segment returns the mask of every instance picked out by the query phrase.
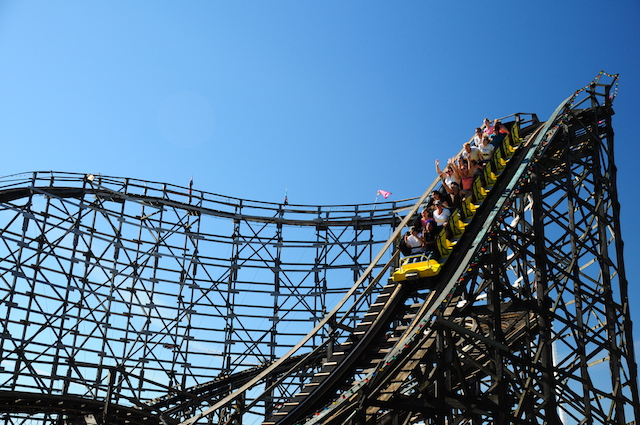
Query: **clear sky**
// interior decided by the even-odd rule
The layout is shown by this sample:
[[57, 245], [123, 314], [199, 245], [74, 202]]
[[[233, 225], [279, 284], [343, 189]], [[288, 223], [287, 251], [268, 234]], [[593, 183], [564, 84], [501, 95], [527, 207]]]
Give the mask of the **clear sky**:
[[[197, 190], [254, 200], [281, 202], [286, 191], [292, 204], [352, 204], [373, 202], [378, 188], [393, 192], [389, 200], [419, 196], [434, 177], [434, 160], [451, 157], [485, 117], [495, 118], [517, 112], [536, 113], [544, 121], [562, 100], [591, 81], [601, 71], [620, 74], [619, 94], [614, 104], [614, 123], [623, 231], [631, 299], [640, 299], [640, 272], [635, 268], [640, 247], [640, 226], [636, 225], [639, 208], [636, 172], [639, 157], [636, 103], [640, 96], [640, 2], [636, 0], [610, 1], [394, 1], [108, 1], [0, 1], [0, 138], [3, 150], [0, 160], [0, 175], [47, 170], [129, 177], [187, 186], [192, 175]], [[640, 304], [630, 306], [635, 320], [636, 351], [640, 350]]]

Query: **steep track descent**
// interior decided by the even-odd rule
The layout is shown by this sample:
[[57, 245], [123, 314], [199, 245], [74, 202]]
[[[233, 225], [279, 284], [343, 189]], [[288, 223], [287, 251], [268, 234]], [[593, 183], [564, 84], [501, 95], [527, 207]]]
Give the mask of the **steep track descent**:
[[[488, 236], [488, 232], [497, 216], [493, 207], [503, 197], [520, 184], [519, 179], [524, 170], [517, 164], [526, 164], [538, 145], [529, 140], [522, 145], [523, 149], [517, 149], [521, 143], [519, 139], [514, 143], [509, 138], [504, 141], [513, 151], [506, 167], [495, 174], [500, 177], [490, 186], [488, 182], [481, 188], [486, 192], [487, 199], [474, 201], [475, 217], [468, 217], [463, 225], [468, 227], [461, 237], [455, 240], [456, 248], [446, 260], [439, 276], [408, 281], [398, 284], [390, 281], [352, 335], [351, 339], [344, 344], [339, 351], [329, 358], [302, 392], [282, 406], [265, 425], [277, 424], [282, 425], [296, 423], [311, 412], [315, 413], [321, 406], [327, 406], [318, 417], [324, 418], [343, 404], [358, 398], [346, 394], [355, 394], [366, 386], [371, 386], [391, 364], [390, 359], [397, 363], [399, 358], [398, 346], [403, 345], [405, 349], [400, 351], [408, 352], [411, 345], [417, 344], [415, 336], [416, 327], [423, 328], [419, 321], [429, 316], [453, 289], [447, 284], [458, 279], [459, 268], [467, 269], [468, 264], [459, 264], [466, 259], [462, 254], [478, 248]], [[521, 134], [536, 136], [538, 124], [534, 123]], [[401, 385], [404, 381], [403, 373], [399, 372], [399, 377], [394, 379]], [[517, 138], [519, 124], [513, 124]], [[418, 351], [418, 357], [424, 355], [422, 346]], [[353, 381], [354, 376], [360, 377], [359, 381]], [[336, 392], [342, 393], [336, 400]]]
[[[620, 236], [611, 118], [617, 77], [601, 73], [591, 84], [566, 99], [543, 125], [531, 114], [515, 114], [503, 120], [512, 130], [473, 187], [473, 197], [452, 217], [438, 239], [438, 274], [430, 277], [395, 281], [389, 277], [399, 264], [398, 239], [437, 186], [437, 179], [420, 198], [373, 206], [285, 206], [223, 197], [155, 183], [99, 176], [34, 173], [32, 177], [10, 176], [0, 180], [0, 215], [10, 218], [1, 226], [0, 267], [1, 332], [0, 405], [8, 425], [20, 419], [50, 425], [62, 423], [135, 424], [401, 424], [515, 424], [584, 422], [622, 425], [640, 414], [635, 362]], [[229, 224], [223, 230], [210, 224], [209, 218]]]
[[[593, 234], [593, 229], [619, 225], [616, 223], [598, 225], [597, 222], [609, 223], [609, 216], [616, 216], [615, 186], [609, 189], [602, 177], [593, 174], [594, 164], [601, 164], [604, 152], [609, 163], [601, 174], [612, 180], [611, 90], [618, 77], [610, 85], [599, 84], [601, 74], [592, 84], [566, 99], [542, 127], [515, 128], [511, 153], [504, 150], [492, 170], [486, 171], [482, 183], [474, 188], [474, 205], [462, 214], [464, 221], [448, 224], [465, 229], [458, 238], [441, 239], [440, 252], [446, 259], [438, 276], [386, 286], [356, 329], [340, 342], [336, 351], [329, 350], [322, 366], [309, 375], [311, 377], [295, 397], [274, 398], [274, 413], [263, 423], [285, 425], [298, 423], [462, 423], [468, 420], [487, 423], [548, 423], [571, 417], [577, 420], [597, 416], [601, 423], [624, 423], [624, 415], [637, 414], [638, 399], [635, 362], [632, 353], [629, 316], [624, 316], [627, 292], [623, 269], [610, 262], [615, 257], [621, 262], [621, 241]], [[612, 360], [613, 377], [609, 383], [599, 383], [598, 386], [611, 386], [610, 396], [593, 386], [589, 390], [605, 401], [594, 407], [591, 402], [571, 399], [585, 381], [592, 382], [598, 375], [589, 359], [604, 356], [600, 362]], [[606, 332], [626, 341], [623, 356], [608, 357], [619, 350], [607, 343], [612, 337], [595, 336], [589, 344], [576, 337], [607, 328]], [[610, 291], [611, 280], [602, 276], [620, 276], [619, 301], [581, 298], [594, 291]], [[288, 376], [300, 375], [300, 370], [292, 370], [266, 389], [271, 398]], [[423, 195], [386, 245], [392, 245], [407, 220], [426, 201]], [[556, 364], [570, 365], [560, 383], [548, 371]], [[608, 252], [605, 258], [594, 257], [594, 250], [581, 248], [587, 240]], [[579, 328], [596, 315], [609, 326]], [[555, 252], [547, 247], [553, 240], [573, 239], [573, 244], [564, 244]], [[205, 415], [238, 396], [232, 394], [202, 413]], [[554, 327], [578, 324], [572, 333], [555, 332]], [[564, 245], [570, 246], [575, 266], [565, 261]], [[553, 354], [551, 347], [577, 347], [567, 353]], [[338, 340], [337, 331], [318, 350]], [[524, 143], [518, 140], [518, 131], [527, 136]], [[621, 386], [617, 383], [622, 374], [627, 378]], [[580, 101], [577, 97], [585, 91], [588, 96]], [[588, 303], [576, 311], [572, 305]], [[557, 215], [566, 203], [568, 211]], [[182, 423], [193, 423], [197, 417]]]

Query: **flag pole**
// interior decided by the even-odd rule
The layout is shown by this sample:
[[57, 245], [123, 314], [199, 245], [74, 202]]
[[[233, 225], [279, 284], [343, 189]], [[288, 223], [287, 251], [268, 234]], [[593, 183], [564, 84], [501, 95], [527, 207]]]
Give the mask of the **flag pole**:
[[375, 209], [377, 205], [378, 196], [381, 195], [386, 199], [393, 193], [383, 190], [378, 190], [376, 194], [376, 198], [374, 202], [374, 206], [373, 210], [375, 211]]

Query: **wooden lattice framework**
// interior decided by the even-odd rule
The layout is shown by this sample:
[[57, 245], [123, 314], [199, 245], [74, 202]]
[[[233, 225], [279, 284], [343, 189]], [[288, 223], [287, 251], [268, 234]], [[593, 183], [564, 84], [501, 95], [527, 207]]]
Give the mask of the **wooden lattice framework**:
[[[92, 416], [98, 421], [160, 421], [161, 411], [177, 419], [236, 387], [244, 379], [279, 357], [300, 340], [356, 281], [398, 223], [398, 214], [416, 200], [358, 205], [308, 206], [265, 203], [220, 196], [186, 187], [108, 176], [52, 172], [37, 172], [0, 178], [0, 408], [11, 423], [39, 418], [46, 424]], [[317, 335], [307, 346], [316, 345], [323, 335]]]
[[[601, 84], [601, 73], [591, 84], [565, 101], [547, 122], [528, 137], [478, 211], [438, 279], [419, 290], [406, 285], [384, 285], [398, 254], [393, 250], [398, 234], [425, 201], [433, 185], [420, 198], [393, 203], [326, 207], [269, 204], [226, 197], [158, 183], [85, 174], [39, 172], [0, 178], [0, 416], [5, 424], [251, 424], [270, 418], [268, 423], [399, 424], [629, 424], [640, 414], [637, 378], [622, 249], [611, 121], [617, 76], [608, 84]], [[301, 387], [305, 389], [337, 347], [358, 339], [357, 332], [365, 321], [379, 333], [398, 331], [384, 351], [374, 337], [351, 358], [377, 362], [372, 369], [357, 363], [328, 378], [330, 385], [278, 421], [278, 411]], [[377, 295], [394, 293], [397, 301], [384, 307], [394, 312], [371, 316]], [[381, 361], [365, 354], [387, 353]]]

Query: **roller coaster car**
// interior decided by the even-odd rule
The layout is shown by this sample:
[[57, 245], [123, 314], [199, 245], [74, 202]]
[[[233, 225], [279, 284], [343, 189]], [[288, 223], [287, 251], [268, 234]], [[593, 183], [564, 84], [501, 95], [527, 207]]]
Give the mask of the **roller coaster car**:
[[421, 278], [434, 276], [438, 274], [442, 265], [434, 259], [432, 259], [430, 254], [419, 254], [401, 258], [401, 266], [393, 274], [391, 279], [395, 282], [399, 282], [407, 280], [412, 280]]

